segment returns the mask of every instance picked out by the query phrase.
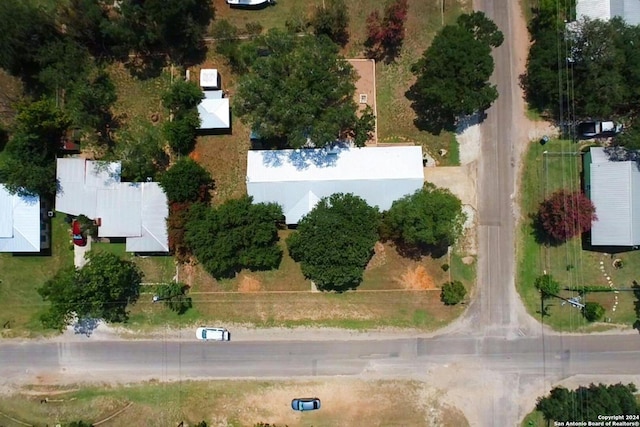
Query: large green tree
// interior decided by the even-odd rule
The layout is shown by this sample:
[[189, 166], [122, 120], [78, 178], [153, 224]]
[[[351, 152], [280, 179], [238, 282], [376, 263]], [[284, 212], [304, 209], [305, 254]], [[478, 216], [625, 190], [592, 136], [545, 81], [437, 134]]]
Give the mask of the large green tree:
[[212, 188], [213, 180], [209, 172], [196, 162], [190, 158], [186, 157], [179, 160], [168, 169], [160, 178], [160, 185], [164, 190], [170, 202], [195, 202], [208, 200], [208, 191]]
[[361, 198], [352, 194], [342, 194], [338, 193], [320, 200], [313, 210], [299, 221], [297, 231], [288, 238], [287, 243], [292, 258], [300, 263], [304, 275], [315, 283], [319, 290], [327, 290], [343, 291], [356, 288], [362, 281], [364, 270], [373, 253], [373, 248], [378, 238], [379, 212], [375, 207], [371, 207]]
[[163, 135], [159, 128], [149, 123], [143, 122], [133, 131], [129, 129], [124, 129], [118, 132], [118, 141], [112, 153], [113, 160], [118, 160], [122, 162], [122, 178], [127, 181], [136, 182], [140, 182], [147, 181], [148, 178], [155, 180], [158, 175], [167, 168], [169, 161], [168, 156], [164, 149]]
[[543, 299], [548, 299], [553, 297], [557, 295], [560, 291], [560, 283], [556, 280], [549, 274], [545, 274], [540, 276], [535, 279], [534, 285], [538, 290], [541, 294]]
[[640, 408], [634, 394], [638, 390], [634, 384], [625, 385], [620, 383], [612, 385], [598, 384], [592, 384], [587, 387], [581, 386], [574, 390], [569, 390], [563, 387], [557, 387], [551, 390], [549, 396], [540, 397], [537, 402], [536, 409], [542, 412], [547, 421], [562, 421], [571, 420], [577, 422], [600, 422], [603, 414], [628, 415], [640, 415]]
[[424, 53], [422, 58], [412, 66], [412, 71], [418, 78], [406, 94], [412, 102], [412, 107], [416, 113], [416, 126], [438, 134], [442, 129], [453, 130], [459, 118], [487, 109], [498, 96], [495, 86], [490, 84], [489, 79], [495, 66], [491, 55], [491, 48], [501, 45], [503, 35], [484, 14], [476, 13], [471, 15], [462, 15], [458, 20], [458, 26], [446, 25], [436, 36], [431, 45]]
[[118, 10], [119, 14], [118, 25], [120, 29], [120, 35], [128, 48], [143, 55], [166, 53], [172, 61], [179, 63], [191, 62], [200, 56], [204, 50], [204, 43], [203, 38], [214, 15], [213, 3], [208, 0], [122, 0], [119, 4]]
[[270, 270], [278, 267], [282, 257], [282, 251], [278, 245], [277, 225], [283, 220], [282, 208], [274, 204], [252, 203], [252, 197], [245, 196], [239, 199], [232, 199], [214, 209], [198, 204], [191, 207], [185, 233], [185, 240], [192, 252], [207, 271], [216, 278], [231, 277], [245, 267], [251, 270]]
[[428, 183], [420, 190], [411, 195], [406, 196], [394, 202], [389, 210], [384, 213], [381, 231], [382, 237], [393, 240], [409, 249], [416, 249], [422, 251], [432, 248], [440, 248], [452, 245], [461, 234], [465, 217], [462, 211], [462, 202], [448, 190], [440, 188]]
[[321, 5], [317, 5], [310, 22], [316, 36], [324, 35], [328, 36], [333, 42], [343, 47], [349, 42], [349, 34], [348, 30], [349, 22], [349, 12], [348, 7], [344, 0], [328, 0]]
[[52, 101], [44, 99], [36, 102], [22, 104], [18, 106], [18, 113], [15, 119], [13, 133], [5, 149], [6, 156], [0, 172], [0, 182], [4, 183], [10, 192], [22, 194], [52, 196], [56, 190], [55, 164], [56, 154], [62, 136], [71, 122], [66, 115], [56, 107]]
[[347, 132], [357, 129], [361, 132], [370, 132], [374, 129], [358, 127], [357, 106], [353, 98], [356, 76], [352, 67], [339, 55], [337, 46], [326, 37], [304, 36], [300, 37], [277, 30], [271, 30], [267, 35], [256, 42], [263, 54], [253, 62], [250, 72], [240, 77], [234, 102], [234, 111], [266, 140], [279, 140], [294, 148], [303, 146], [310, 141], [318, 147], [333, 143]]
[[41, 317], [43, 322], [47, 327], [62, 329], [71, 322], [74, 316], [81, 318], [89, 317], [102, 319], [108, 322], [125, 322], [128, 318], [127, 306], [136, 302], [139, 296], [140, 286], [143, 274], [133, 262], [121, 259], [117, 255], [107, 252], [88, 252], [88, 262], [82, 269], [68, 268], [61, 270], [51, 279], [46, 282], [38, 291], [44, 300], [50, 302], [49, 310]]

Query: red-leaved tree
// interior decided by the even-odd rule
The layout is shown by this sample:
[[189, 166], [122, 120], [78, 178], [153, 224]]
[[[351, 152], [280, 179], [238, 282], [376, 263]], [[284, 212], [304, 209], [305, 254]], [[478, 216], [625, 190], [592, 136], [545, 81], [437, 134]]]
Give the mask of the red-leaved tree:
[[552, 243], [562, 243], [584, 232], [590, 230], [592, 222], [597, 220], [593, 203], [582, 193], [578, 191], [574, 192], [567, 192], [564, 190], [558, 190], [540, 204], [537, 216], [538, 225]]
[[407, 16], [408, 4], [408, 0], [394, 0], [385, 7], [384, 15], [381, 20], [379, 12], [375, 10], [368, 16], [366, 21], [367, 27], [367, 40], [365, 41], [366, 55], [370, 58], [378, 60], [385, 59], [392, 62], [399, 54], [405, 35], [405, 30], [404, 26]]

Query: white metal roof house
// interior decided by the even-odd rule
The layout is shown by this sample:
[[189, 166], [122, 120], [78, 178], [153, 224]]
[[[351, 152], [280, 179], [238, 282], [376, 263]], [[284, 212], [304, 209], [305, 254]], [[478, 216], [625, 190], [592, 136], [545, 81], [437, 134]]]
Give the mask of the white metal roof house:
[[216, 90], [220, 89], [220, 76], [217, 69], [200, 69], [200, 87], [204, 90]]
[[248, 154], [247, 177], [247, 191], [256, 203], [263, 202], [274, 202], [282, 206], [288, 224], [297, 224], [303, 216], [310, 212], [321, 198], [337, 193], [353, 193], [382, 210], [388, 209], [395, 200], [419, 190], [424, 184], [422, 156], [422, 148], [418, 146], [400, 146], [396, 147], [380, 147], [284, 150], [250, 150]]
[[635, 26], [640, 24], [640, 0], [577, 0], [576, 5], [576, 16], [579, 21], [583, 18], [609, 20], [615, 17], [619, 17], [626, 21], [629, 25]]
[[585, 188], [587, 194], [595, 206], [597, 219], [592, 223], [591, 234], [591, 245], [596, 246], [612, 246], [631, 247], [640, 245], [640, 171], [635, 161], [611, 161], [602, 147], [592, 147], [586, 155], [584, 160]]
[[0, 252], [22, 253], [31, 252], [41, 252], [41, 206], [39, 196], [20, 196], [16, 194], [11, 194], [4, 185], [0, 184]]
[[136, 183], [120, 182], [121, 162], [99, 162], [76, 158], [57, 159], [58, 191], [56, 195], [56, 210], [65, 213], [76, 216], [82, 214], [99, 222], [98, 233], [99, 237], [126, 238], [126, 251], [131, 252], [168, 252], [168, 236], [165, 222], [168, 215], [168, 202], [165, 193], [157, 183], [153, 182]]

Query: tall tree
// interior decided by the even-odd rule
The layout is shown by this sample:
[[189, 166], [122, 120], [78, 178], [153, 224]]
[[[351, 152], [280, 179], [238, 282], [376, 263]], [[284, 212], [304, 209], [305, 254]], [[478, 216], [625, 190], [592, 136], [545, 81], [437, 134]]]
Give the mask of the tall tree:
[[118, 132], [118, 142], [115, 146], [113, 154], [113, 160], [120, 160], [122, 163], [122, 171], [121, 173], [123, 180], [134, 182], [143, 182], [150, 178], [154, 181], [158, 175], [168, 167], [169, 159], [167, 154], [164, 149], [164, 145], [161, 130], [150, 123], [143, 122], [138, 131], [134, 132], [128, 129], [124, 129]]
[[534, 285], [537, 290], [541, 293], [543, 299], [547, 299], [551, 298], [559, 293], [560, 289], [560, 283], [554, 279], [551, 275], [545, 274], [536, 278]]
[[181, 63], [189, 63], [200, 57], [204, 50], [203, 38], [214, 15], [214, 11], [211, 0], [124, 0], [119, 3], [119, 19], [118, 23], [126, 44], [129, 48], [144, 55], [163, 52], [168, 54], [169, 58], [174, 62]]
[[364, 269], [372, 255], [374, 245], [378, 238], [379, 213], [376, 208], [368, 206], [366, 201], [355, 195], [338, 193], [320, 200], [313, 210], [300, 221], [296, 232], [289, 236], [287, 243], [292, 258], [301, 263], [302, 272], [306, 277], [314, 282], [319, 289], [327, 291], [343, 291], [356, 288], [362, 281]]
[[7, 189], [13, 193], [48, 196], [54, 195], [56, 190], [55, 165], [56, 153], [62, 136], [70, 123], [66, 115], [55, 106], [52, 101], [44, 99], [39, 101], [19, 105], [14, 125], [14, 132], [5, 149], [6, 157], [0, 173], [0, 180], [6, 185]]
[[190, 158], [186, 157], [179, 160], [168, 169], [160, 178], [160, 184], [164, 190], [170, 202], [195, 202], [208, 200], [208, 191], [213, 187], [213, 180], [209, 172], [196, 162]]
[[349, 14], [348, 7], [344, 0], [329, 0], [321, 5], [316, 6], [314, 13], [311, 19], [311, 24], [317, 36], [324, 35], [328, 36], [333, 42], [343, 47], [349, 42], [349, 34], [348, 30], [349, 22]]
[[462, 202], [448, 190], [435, 187], [433, 184], [426, 184], [423, 189], [394, 202], [389, 210], [383, 216], [381, 235], [411, 249], [426, 250], [430, 248], [446, 247], [452, 245], [461, 234], [465, 216], [462, 210]]
[[401, 50], [405, 35], [405, 29], [404, 27], [407, 16], [408, 6], [408, 0], [392, 0], [387, 5], [381, 18], [378, 9], [371, 12], [366, 21], [367, 27], [367, 37], [365, 44], [367, 56], [373, 59], [380, 60], [384, 59], [388, 62], [395, 60]]
[[114, 36], [114, 24], [109, 18], [109, 8], [113, 3], [106, 0], [70, 0], [66, 2], [60, 2], [58, 6], [58, 14], [60, 23], [64, 26], [65, 33], [80, 45], [84, 46], [98, 59], [109, 59], [113, 54], [113, 49], [118, 40]]
[[461, 302], [464, 298], [466, 294], [466, 289], [463, 284], [459, 281], [453, 281], [443, 284], [441, 291], [441, 301], [446, 305], [455, 305]]
[[491, 21], [479, 15], [473, 15], [468, 18], [460, 17], [459, 21], [462, 25], [455, 26], [447, 25], [438, 33], [430, 46], [419, 61], [413, 65], [412, 71], [418, 78], [407, 93], [417, 117], [416, 125], [437, 134], [443, 129], [450, 130], [454, 128], [459, 118], [488, 108], [498, 95], [496, 88], [488, 82], [494, 68], [494, 64], [490, 48], [502, 40], [502, 33], [491, 25]]
[[558, 190], [541, 203], [537, 215], [537, 225], [546, 236], [550, 244], [555, 244], [562, 243], [578, 235], [591, 229], [592, 222], [597, 220], [594, 204], [582, 192], [568, 192], [564, 190]]
[[52, 303], [42, 318], [44, 324], [48, 327], [62, 329], [76, 316], [80, 318], [89, 317], [102, 319], [108, 322], [125, 322], [128, 318], [127, 306], [136, 302], [139, 296], [139, 289], [143, 274], [133, 262], [120, 259], [117, 255], [107, 252], [88, 252], [88, 262], [82, 269], [68, 268], [61, 270], [50, 280], [37, 290], [44, 300]]
[[185, 112], [194, 110], [203, 98], [204, 95], [200, 87], [196, 84], [192, 82], [179, 79], [174, 82], [162, 96], [163, 105], [175, 115], [179, 115]]
[[326, 37], [296, 36], [277, 30], [272, 30], [258, 42], [266, 54], [257, 58], [251, 68], [251, 72], [240, 77], [234, 104], [234, 111], [266, 140], [284, 141], [288, 146], [296, 148], [306, 145], [310, 140], [317, 148], [334, 143], [340, 135], [353, 130], [363, 128], [358, 128], [357, 105], [353, 99], [356, 77], [352, 67], [338, 54], [337, 46]]
[[182, 113], [174, 117], [174, 120], [164, 123], [163, 131], [165, 136], [172, 151], [178, 154], [186, 155], [193, 151], [196, 143], [197, 131], [201, 124], [201, 121], [197, 110], [190, 110]]
[[282, 257], [282, 251], [277, 245], [278, 238], [277, 226], [283, 219], [282, 208], [274, 204], [252, 204], [252, 198], [246, 196], [240, 199], [232, 199], [214, 209], [201, 205], [195, 205], [191, 207], [186, 229], [185, 240], [192, 252], [207, 271], [216, 278], [231, 277], [245, 267], [251, 270], [270, 270], [278, 267]]
[[171, 283], [158, 286], [156, 292], [156, 296], [163, 302], [166, 307], [180, 315], [186, 313], [192, 306], [192, 301], [191, 297], [187, 296], [187, 291], [189, 290], [189, 286], [182, 283], [177, 283], [173, 282]]

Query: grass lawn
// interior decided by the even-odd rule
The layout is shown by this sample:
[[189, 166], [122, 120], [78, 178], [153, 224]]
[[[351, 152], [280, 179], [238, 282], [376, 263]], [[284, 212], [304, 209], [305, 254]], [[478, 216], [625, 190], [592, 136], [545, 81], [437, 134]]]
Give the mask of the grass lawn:
[[64, 222], [64, 215], [58, 214], [52, 220], [52, 247], [50, 256], [0, 254], [0, 324], [3, 328], [1, 333], [2, 337], [29, 337], [41, 335], [45, 332], [39, 320], [39, 316], [46, 308], [45, 303], [37, 292], [38, 288], [54, 275], [59, 269], [73, 265], [73, 250], [70, 235], [69, 225]]
[[[280, 268], [274, 271], [258, 272], [242, 271], [235, 279], [215, 280], [198, 266], [184, 266], [180, 269], [179, 280], [192, 284], [191, 293], [194, 308], [181, 317], [160, 306], [143, 299], [133, 307], [130, 325], [133, 329], [144, 329], [150, 326], [171, 325], [192, 325], [200, 319], [213, 322], [253, 324], [258, 327], [326, 326], [353, 329], [374, 329], [380, 327], [409, 327], [430, 330], [443, 326], [461, 314], [466, 306], [447, 307], [442, 304], [438, 287], [448, 280], [461, 280], [470, 291], [475, 279], [475, 264], [465, 265], [459, 255], [453, 255], [450, 260], [446, 256], [439, 259], [424, 258], [418, 262], [402, 258], [391, 245], [379, 245], [364, 275], [364, 280], [357, 291], [340, 294], [311, 292], [311, 283], [303, 277], [299, 265], [289, 257], [284, 240], [291, 231], [283, 230], [280, 234], [280, 244], [285, 252]], [[446, 272], [441, 268], [446, 263], [451, 265]]]
[[[566, 141], [551, 141], [544, 146], [532, 144], [526, 156], [522, 190], [522, 213], [524, 218], [520, 226], [518, 289], [529, 311], [536, 317], [540, 317], [540, 301], [539, 294], [533, 285], [535, 278], [545, 272], [554, 276], [565, 287], [607, 285], [606, 275], [610, 277], [615, 287], [624, 288], [631, 287], [633, 280], [640, 278], [640, 251], [627, 252], [613, 256], [598, 252], [583, 250], [581, 238], [577, 237], [561, 245], [553, 247], [539, 245], [534, 238], [531, 220], [528, 216], [536, 211], [540, 202], [546, 197], [560, 188], [575, 190], [580, 189], [581, 157], [574, 155], [579, 149], [579, 145]], [[635, 297], [631, 291], [617, 293], [591, 293], [586, 296], [586, 300], [600, 302], [606, 309], [605, 319], [607, 323], [588, 324], [577, 309], [556, 299], [551, 300], [545, 303], [549, 315], [542, 320], [557, 330], [580, 330], [591, 331], [616, 326], [631, 326], [636, 318], [634, 307]], [[621, 270], [613, 268], [613, 262], [615, 258], [622, 259], [624, 266]], [[560, 296], [567, 298], [577, 295], [573, 292], [563, 291]]]
[[[420, 382], [391, 380], [367, 381], [344, 379], [332, 379], [319, 381], [227, 381], [163, 383], [152, 382], [140, 385], [121, 387], [107, 386], [77, 389], [55, 394], [55, 389], [36, 387], [23, 393], [0, 398], [0, 411], [29, 425], [54, 425], [79, 420], [97, 423], [122, 409], [128, 408], [104, 424], [112, 427], [127, 426], [174, 426], [182, 422], [189, 426], [204, 420], [210, 425], [251, 426], [260, 421], [280, 426], [308, 425], [332, 427], [347, 426], [351, 427], [379, 425], [408, 426], [424, 425], [426, 417], [439, 425], [453, 427], [470, 425], [460, 411], [443, 405], [435, 397], [424, 398], [428, 386]], [[290, 405], [293, 396], [316, 395], [322, 400], [322, 411], [303, 413], [292, 411]], [[7, 426], [19, 425], [0, 415], [0, 422]], [[39, 403], [44, 396], [51, 400], [45, 405]], [[363, 406], [366, 402], [376, 402], [376, 404]]]
[[166, 283], [172, 281], [176, 272], [174, 258], [170, 256], [148, 256], [142, 257], [134, 255], [125, 251], [126, 243], [110, 243], [92, 242], [92, 251], [101, 251], [113, 253], [124, 259], [132, 261], [141, 269], [144, 274], [143, 282], [150, 283]]

